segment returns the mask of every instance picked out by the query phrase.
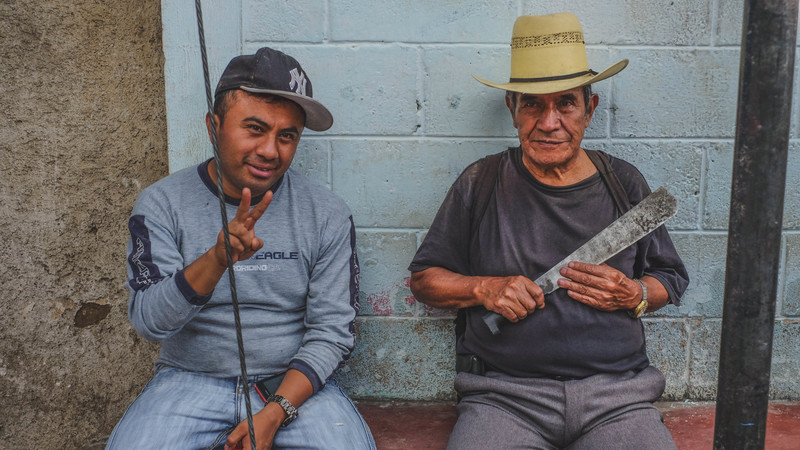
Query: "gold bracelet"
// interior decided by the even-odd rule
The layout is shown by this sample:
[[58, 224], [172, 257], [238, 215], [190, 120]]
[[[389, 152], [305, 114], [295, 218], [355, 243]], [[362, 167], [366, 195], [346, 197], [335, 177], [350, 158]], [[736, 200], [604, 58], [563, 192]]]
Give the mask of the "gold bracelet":
[[628, 315], [633, 318], [636, 319], [640, 318], [646, 311], [649, 305], [647, 301], [647, 289], [644, 283], [639, 279], [633, 279], [642, 287], [642, 299], [640, 303], [633, 309], [627, 311]]

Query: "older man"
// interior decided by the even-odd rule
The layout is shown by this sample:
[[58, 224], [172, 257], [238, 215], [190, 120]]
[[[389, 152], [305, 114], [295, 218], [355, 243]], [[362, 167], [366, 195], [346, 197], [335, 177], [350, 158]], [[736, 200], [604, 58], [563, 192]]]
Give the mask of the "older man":
[[[659, 370], [649, 365], [641, 316], [671, 303], [677, 305], [688, 283], [687, 274], [664, 226], [600, 266], [574, 261], [562, 269], [557, 291], [547, 295], [532, 281], [620, 216], [628, 206], [642, 200], [651, 191], [641, 174], [628, 162], [580, 147], [600, 98], [591, 92], [591, 84], [614, 75], [626, 67], [626, 59], [599, 73], [589, 70], [580, 22], [574, 15], [563, 13], [545, 16], [520, 16], [513, 27], [510, 82], [494, 83], [478, 78], [481, 83], [507, 91], [505, 99], [521, 145], [471, 164], [453, 184], [411, 266], [411, 289], [420, 301], [439, 308], [460, 308], [464, 318], [463, 330], [457, 325], [457, 350], [461, 364], [455, 380], [459, 417], [447, 448], [458, 449], [517, 448], [558, 449], [674, 449], [674, 443], [653, 403], [664, 391], [665, 379]], [[481, 319], [487, 310], [499, 313], [511, 322], [495, 336]]]
[[[216, 127], [220, 152], [219, 167], [214, 159], [172, 174], [144, 190], [137, 200], [129, 222], [130, 233], [128, 265], [130, 294], [129, 313], [132, 325], [146, 339], [162, 343], [154, 376], [119, 422], [107, 443], [110, 449], [251, 448], [244, 408], [243, 385], [249, 384], [257, 448], [374, 449], [371, 433], [352, 403], [329, 377], [354, 348], [353, 322], [356, 314], [359, 269], [355, 248], [355, 230], [348, 206], [325, 188], [316, 185], [290, 168], [304, 127], [323, 132], [333, 124], [330, 112], [312, 97], [311, 82], [295, 58], [264, 47], [254, 54], [235, 57], [227, 66], [216, 89], [213, 117], [205, 118], [209, 133]], [[249, 379], [242, 379], [233, 314], [226, 253], [217, 198], [217, 168], [221, 174], [228, 216], [232, 218], [229, 227]]]

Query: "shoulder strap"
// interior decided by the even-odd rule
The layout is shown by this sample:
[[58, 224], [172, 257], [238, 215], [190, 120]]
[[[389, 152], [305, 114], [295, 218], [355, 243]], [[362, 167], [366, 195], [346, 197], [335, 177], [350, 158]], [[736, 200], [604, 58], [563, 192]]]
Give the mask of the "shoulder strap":
[[495, 189], [502, 155], [509, 150], [484, 157], [478, 174], [475, 180], [474, 188], [470, 210], [470, 239], [474, 236], [489, 204], [489, 201]]
[[619, 213], [623, 214], [632, 208], [627, 194], [614, 170], [611, 167], [608, 154], [599, 150], [585, 150], [590, 159], [597, 169], [602, 179], [609, 190]]

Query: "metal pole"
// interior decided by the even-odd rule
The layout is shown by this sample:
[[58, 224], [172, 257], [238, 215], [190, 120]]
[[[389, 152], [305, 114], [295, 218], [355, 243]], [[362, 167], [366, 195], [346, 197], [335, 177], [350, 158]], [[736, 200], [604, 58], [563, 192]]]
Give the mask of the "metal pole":
[[792, 89], [798, 13], [798, 0], [745, 0], [740, 69], [740, 77], [730, 215], [714, 444], [714, 449], [763, 449], [765, 442], [773, 332], [774, 325], [791, 108]]

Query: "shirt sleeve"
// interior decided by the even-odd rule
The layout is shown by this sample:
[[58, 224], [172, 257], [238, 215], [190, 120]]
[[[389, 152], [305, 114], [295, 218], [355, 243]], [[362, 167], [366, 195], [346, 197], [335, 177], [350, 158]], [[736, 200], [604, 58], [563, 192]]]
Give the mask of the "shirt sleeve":
[[455, 273], [466, 275], [470, 275], [470, 228], [471, 224], [470, 209], [471, 187], [479, 171], [479, 165], [476, 163], [469, 166], [459, 177], [449, 190], [432, 223], [422, 243], [408, 268], [412, 273], [421, 271], [431, 267], [442, 267]]
[[302, 372], [308, 377], [314, 388], [314, 392], [318, 391], [339, 365], [350, 356], [355, 344], [354, 320], [359, 308], [358, 300], [360, 269], [357, 257], [355, 227], [350, 215], [344, 223], [326, 230], [323, 234], [323, 244], [319, 257], [315, 262], [310, 275], [305, 322], [306, 330], [302, 340], [302, 345], [288, 366]]
[[141, 336], [150, 341], [163, 341], [177, 332], [199, 312], [210, 297], [197, 294], [186, 280], [183, 271], [186, 264], [179, 250], [174, 233], [169, 226], [171, 222], [159, 207], [155, 197], [145, 190], [137, 201], [129, 221], [130, 238], [127, 249], [128, 256], [127, 260], [128, 284], [131, 291], [128, 308], [129, 319], [133, 327]]
[[666, 228], [662, 225], [649, 236], [638, 244], [637, 265], [642, 268], [635, 272], [641, 276], [651, 276], [657, 279], [665, 288], [669, 295], [668, 302], [679, 307], [681, 298], [689, 283], [688, 273], [674, 246]]

